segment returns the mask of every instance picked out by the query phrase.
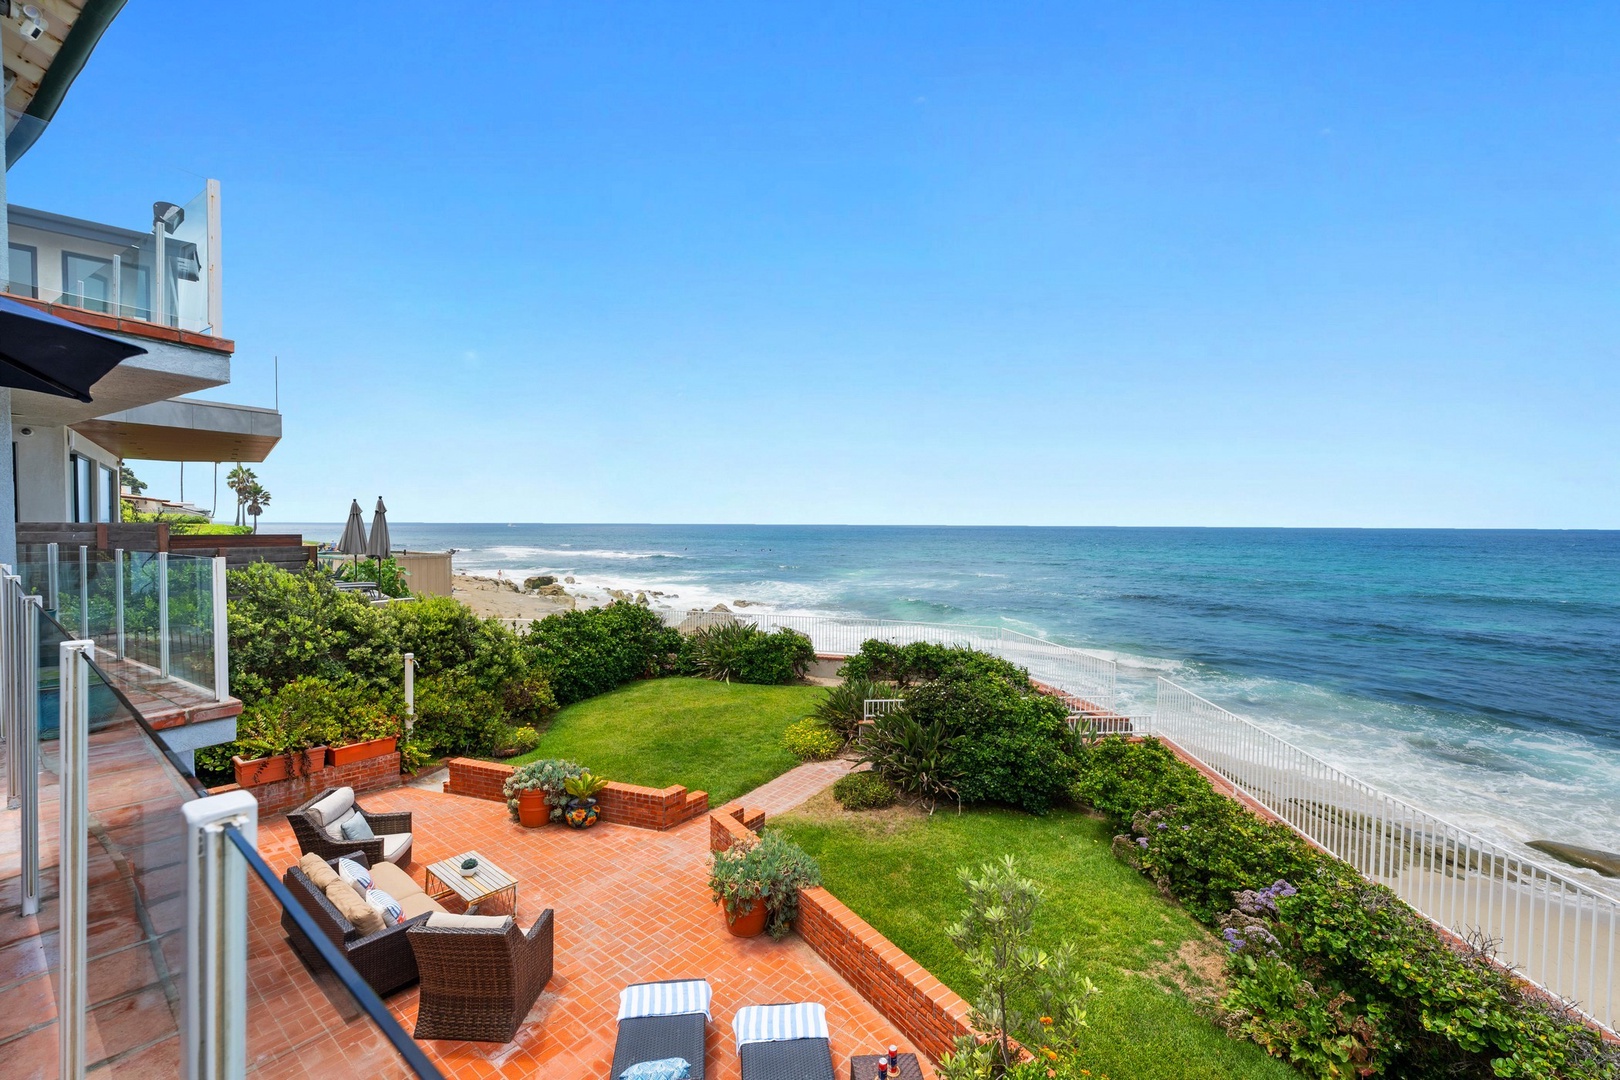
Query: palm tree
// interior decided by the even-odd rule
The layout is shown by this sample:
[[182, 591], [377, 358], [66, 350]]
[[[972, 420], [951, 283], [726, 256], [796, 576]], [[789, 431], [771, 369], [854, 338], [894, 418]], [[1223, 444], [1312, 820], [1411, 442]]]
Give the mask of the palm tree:
[[227, 476], [227, 485], [237, 496], [237, 508], [235, 524], [239, 526], [244, 524], [244, 508], [248, 500], [247, 490], [256, 483], [256, 474], [239, 462]]
[[247, 514], [253, 518], [253, 531], [257, 533], [258, 519], [265, 507], [271, 503], [271, 493], [255, 480], [246, 489], [245, 501]]

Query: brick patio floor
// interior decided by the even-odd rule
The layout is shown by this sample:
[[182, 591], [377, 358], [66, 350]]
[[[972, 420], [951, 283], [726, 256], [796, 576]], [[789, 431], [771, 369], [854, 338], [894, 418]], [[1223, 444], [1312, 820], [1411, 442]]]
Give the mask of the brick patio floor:
[[[610, 1071], [619, 989], [632, 982], [687, 977], [707, 977], [714, 991], [714, 1020], [708, 1032], [708, 1075], [719, 1080], [739, 1080], [730, 1022], [741, 1005], [816, 1000], [827, 1006], [836, 1072], [847, 1076], [849, 1056], [896, 1044], [912, 1049], [890, 1024], [798, 938], [741, 940], [729, 935], [706, 889], [709, 827], [706, 816], [664, 833], [604, 823], [581, 833], [556, 824], [529, 831], [510, 821], [502, 804], [404, 787], [362, 797], [367, 809], [412, 811], [416, 861], [409, 870], [420, 883], [425, 865], [472, 848], [520, 879], [516, 917], [525, 928], [547, 906], [556, 911], [556, 973], [514, 1042], [505, 1045], [433, 1041], [422, 1044], [449, 1077], [607, 1077]], [[249, 975], [262, 1000], [250, 1004], [250, 1062], [260, 1076], [351, 1074], [389, 1075], [392, 1056], [361, 1023], [333, 1025], [334, 1015], [270, 918], [269, 897], [256, 895]], [[798, 804], [848, 769], [836, 761], [793, 771], [740, 801], [781, 810]], [[259, 849], [278, 872], [297, 860], [298, 850], [289, 826], [281, 819], [261, 825]], [[418, 991], [413, 986], [386, 999], [407, 1033], [414, 1027]]]

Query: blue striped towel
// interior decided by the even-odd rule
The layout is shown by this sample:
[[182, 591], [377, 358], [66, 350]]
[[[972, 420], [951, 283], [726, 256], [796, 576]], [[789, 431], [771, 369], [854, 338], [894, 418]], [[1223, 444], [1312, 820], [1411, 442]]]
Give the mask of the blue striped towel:
[[738, 1011], [733, 1021], [733, 1026], [738, 1050], [747, 1043], [781, 1041], [809, 1038], [830, 1038], [824, 1006], [816, 1003], [801, 1003], [764, 1006], [747, 1006]]
[[634, 984], [621, 991], [618, 1020], [644, 1017], [702, 1013], [707, 1019], [713, 1019], [710, 1011], [712, 992], [706, 980], [698, 979], [681, 981]]

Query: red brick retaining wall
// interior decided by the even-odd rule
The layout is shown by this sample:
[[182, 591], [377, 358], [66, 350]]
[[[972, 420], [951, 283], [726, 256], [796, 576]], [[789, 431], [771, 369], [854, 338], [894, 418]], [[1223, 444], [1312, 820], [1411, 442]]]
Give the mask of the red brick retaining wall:
[[[679, 784], [662, 789], [611, 782], [597, 795], [600, 820], [661, 831], [691, 820], [708, 809], [708, 795], [700, 791], [690, 792]], [[505, 803], [502, 786], [514, 770], [513, 766], [475, 759], [455, 758], [446, 763], [450, 775], [443, 789], [448, 793]]]
[[210, 789], [212, 794], [245, 789], [257, 799], [261, 817], [282, 813], [319, 794], [324, 788], [348, 786], [359, 792], [374, 791], [397, 786], [401, 783], [399, 752], [383, 755], [338, 766], [327, 766], [303, 776], [242, 788], [234, 783]]
[[969, 1003], [945, 986], [822, 887], [801, 890], [797, 933], [845, 980], [921, 1050], [936, 1061], [951, 1049], [955, 1037], [974, 1033], [968, 1021]]

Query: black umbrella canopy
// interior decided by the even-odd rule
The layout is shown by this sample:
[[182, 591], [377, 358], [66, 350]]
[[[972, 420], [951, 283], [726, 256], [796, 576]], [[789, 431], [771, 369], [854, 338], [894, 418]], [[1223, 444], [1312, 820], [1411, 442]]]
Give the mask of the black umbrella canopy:
[[390, 552], [390, 538], [386, 516], [386, 508], [380, 495], [376, 505], [366, 553], [380, 561], [388, 559]]
[[0, 386], [37, 392], [91, 402], [90, 388], [122, 361], [146, 353], [146, 349], [50, 315], [13, 300], [0, 297]]

